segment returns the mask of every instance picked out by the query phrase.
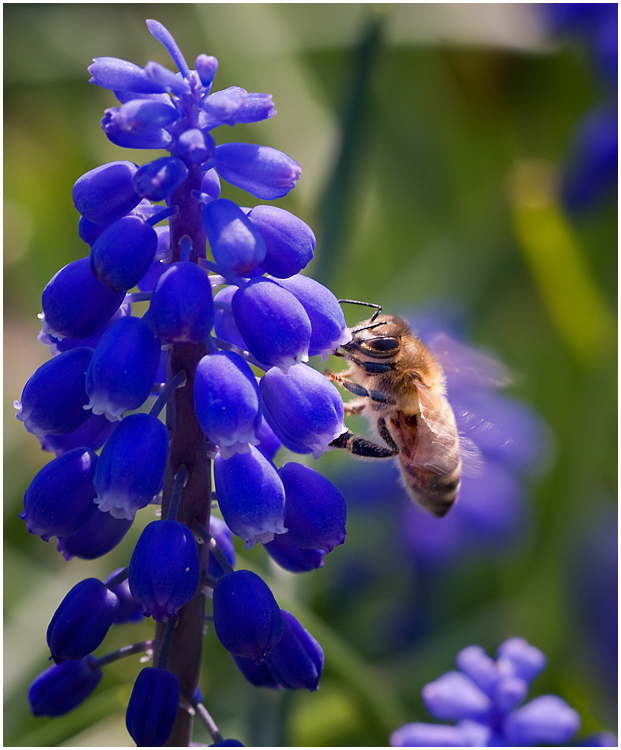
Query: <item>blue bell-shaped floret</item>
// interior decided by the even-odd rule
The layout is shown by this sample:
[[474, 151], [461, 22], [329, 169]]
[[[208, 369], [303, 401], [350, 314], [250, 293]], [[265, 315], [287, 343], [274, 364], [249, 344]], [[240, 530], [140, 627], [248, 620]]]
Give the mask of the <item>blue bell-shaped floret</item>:
[[180, 693], [179, 678], [172, 672], [155, 667], [145, 667], [138, 673], [129, 701], [126, 714], [126, 726], [130, 735], [138, 747], [152, 747], [163, 746], [169, 738], [179, 709]]
[[125, 216], [111, 224], [97, 239], [91, 248], [90, 261], [91, 271], [101, 283], [113, 290], [128, 290], [137, 285], [148, 270], [154, 259], [158, 241], [157, 234], [152, 226], [137, 216]]
[[170, 196], [179, 185], [187, 178], [189, 171], [184, 162], [175, 157], [162, 157], [140, 167], [134, 176], [134, 184], [137, 194], [152, 201], [160, 201]]
[[97, 509], [90, 517], [85, 524], [72, 534], [57, 537], [57, 548], [66, 560], [76, 557], [89, 560], [98, 558], [106, 554], [115, 547], [122, 540], [132, 524], [133, 519], [121, 518], [115, 518], [109, 513]]
[[133, 178], [138, 168], [133, 162], [125, 161], [114, 161], [100, 166], [86, 173], [79, 178], [74, 185], [72, 194], [75, 206], [79, 213], [93, 223], [108, 225], [129, 213], [140, 201], [141, 197], [134, 189]]
[[54, 665], [37, 676], [30, 686], [28, 696], [32, 713], [36, 716], [46, 716], [55, 717], [63, 715], [74, 709], [88, 697], [98, 685], [103, 675], [101, 668], [97, 666], [94, 658], [89, 655], [78, 661], [66, 661], [59, 665]]
[[312, 260], [316, 243], [315, 236], [311, 229], [306, 223], [290, 212], [275, 206], [267, 205], [257, 205], [246, 215], [259, 232], [265, 242], [266, 250], [265, 257], [261, 264], [261, 268], [273, 277], [280, 278], [287, 278], [300, 272]]
[[222, 645], [234, 655], [251, 658], [258, 663], [266, 657], [275, 647], [282, 637], [284, 628], [281, 611], [269, 587], [258, 575], [246, 570], [232, 572], [219, 579], [214, 589], [213, 598], [213, 615], [216, 634]]
[[325, 563], [324, 558], [324, 553], [319, 550], [304, 549], [291, 540], [288, 533], [285, 534], [275, 535], [273, 540], [264, 545], [267, 552], [278, 565], [286, 570], [295, 573], [299, 573], [306, 572], [323, 567]]
[[301, 166], [285, 153], [270, 147], [246, 143], [227, 143], [216, 146], [215, 157], [216, 168], [221, 178], [263, 200], [273, 200], [285, 196], [295, 185], [301, 174]]
[[284, 628], [283, 637], [264, 662], [277, 683], [288, 689], [307, 689], [311, 692], [317, 690], [324, 665], [324, 655], [320, 645], [300, 623], [295, 617], [285, 610], [281, 610], [283, 618]]
[[248, 276], [253, 269], [260, 265], [265, 257], [265, 244], [260, 234], [238, 205], [232, 201], [219, 198], [204, 205], [201, 212], [202, 222], [215, 263], [222, 274], [240, 277]]

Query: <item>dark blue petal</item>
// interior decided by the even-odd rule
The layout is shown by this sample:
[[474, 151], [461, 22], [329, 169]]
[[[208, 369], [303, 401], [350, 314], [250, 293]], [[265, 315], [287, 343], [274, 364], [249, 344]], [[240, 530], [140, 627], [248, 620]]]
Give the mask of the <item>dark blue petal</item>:
[[199, 558], [196, 541], [188, 528], [179, 522], [165, 519], [152, 522], [145, 527], [135, 547], [129, 566], [129, 584], [132, 595], [143, 607], [145, 615], [152, 617], [158, 622], [175, 616], [178, 611], [193, 598], [197, 588], [199, 579]]
[[26, 523], [29, 533], [40, 535], [46, 541], [52, 536], [67, 536], [79, 530], [89, 519], [96, 508], [94, 501], [96, 493], [93, 483], [94, 474], [98, 456], [88, 449], [76, 448], [54, 459], [40, 470], [33, 479], [24, 496], [24, 511], [20, 516]]
[[113, 290], [127, 290], [137, 285], [148, 270], [154, 259], [158, 241], [157, 234], [152, 226], [136, 216], [125, 216], [112, 224], [100, 235], [91, 248], [90, 261], [91, 271], [101, 283]]
[[88, 578], [75, 585], [67, 594], [52, 617], [47, 630], [47, 642], [54, 660], [58, 664], [68, 660], [76, 661], [85, 657], [97, 648], [103, 641], [115, 618], [119, 605], [118, 597], [107, 588], [105, 584], [96, 578]]
[[276, 690], [280, 689], [281, 685], [276, 682], [265, 661], [258, 663], [252, 658], [238, 656], [232, 653], [232, 658], [242, 674], [249, 683], [257, 687], [265, 687]]
[[265, 242], [266, 250], [265, 257], [261, 264], [262, 269], [271, 275], [278, 278], [287, 278], [298, 273], [312, 260], [316, 242], [314, 234], [309, 226], [295, 215], [283, 209], [268, 205], [260, 205], [253, 208], [248, 214], [248, 218], [257, 229]]
[[261, 421], [261, 415], [259, 391], [255, 376], [247, 363], [238, 355], [232, 352], [219, 352], [203, 357], [197, 366], [194, 383], [194, 402], [198, 421], [206, 436], [214, 443], [219, 446], [222, 457], [226, 459], [235, 453], [248, 451], [248, 445], [257, 445], [259, 441], [257, 434]]
[[203, 224], [212, 254], [217, 265], [223, 274], [231, 274], [235, 276], [247, 276], [256, 266], [260, 265], [265, 256], [265, 244], [262, 237], [240, 208], [232, 201], [225, 199], [215, 199], [203, 206], [201, 214]]
[[112, 420], [118, 420], [126, 410], [139, 408], [147, 398], [154, 384], [160, 360], [161, 345], [149, 325], [140, 318], [132, 317], [124, 317], [117, 321], [106, 331], [94, 353], [86, 375], [86, 390], [90, 400], [88, 406], [96, 414], [104, 413]]
[[207, 131], [196, 128], [191, 128], [183, 131], [179, 136], [176, 143], [176, 151], [183, 160], [195, 164], [203, 164], [211, 159], [214, 153], [215, 145], [213, 138]]
[[284, 525], [285, 511], [285, 492], [282, 482], [274, 465], [257, 449], [251, 446], [246, 453], [237, 453], [226, 459], [218, 454], [214, 461], [214, 474], [218, 504], [223, 517], [231, 531], [243, 540], [247, 550], [258, 542], [272, 541], [274, 534], [282, 534], [287, 530]]
[[86, 447], [94, 451], [99, 450], [113, 433], [118, 423], [112, 423], [103, 415], [91, 415], [88, 420], [75, 430], [64, 435], [54, 435], [46, 434], [40, 438], [42, 449], [55, 453], [59, 455], [77, 447]]
[[96, 224], [109, 224], [127, 214], [140, 202], [141, 198], [135, 191], [133, 183], [133, 177], [138, 168], [133, 162], [125, 161], [117, 161], [102, 165], [89, 171], [80, 177], [73, 186], [72, 196], [76, 208], [80, 214], [90, 221]]
[[146, 667], [139, 673], [134, 685], [126, 713], [126, 726], [130, 735], [138, 747], [152, 747], [163, 746], [169, 737], [176, 718], [180, 699], [180, 688], [179, 681], [176, 675], [166, 670], [153, 667]]
[[158, 282], [151, 299], [148, 314], [148, 320], [153, 326], [158, 337], [164, 341], [174, 343], [199, 343], [207, 337], [213, 327], [214, 319], [214, 311], [211, 287], [207, 274], [197, 264], [187, 261], [180, 261], [167, 267]]
[[120, 108], [111, 108], [104, 111], [104, 116], [101, 121], [101, 127], [109, 140], [116, 145], [124, 148], [145, 149], [165, 149], [170, 150], [173, 144], [173, 138], [167, 129], [162, 128], [144, 133], [136, 133], [123, 130], [119, 125], [117, 120]]
[[28, 431], [40, 437], [47, 435], [63, 435], [74, 431], [84, 424], [90, 415], [85, 407], [89, 403], [86, 388], [86, 374], [94, 355], [94, 350], [89, 347], [77, 347], [55, 357], [38, 368], [25, 384], [20, 402], [15, 402], [16, 414], [17, 419], [23, 422]]
[[231, 572], [219, 579], [213, 592], [213, 609], [214, 625], [217, 637], [225, 648], [235, 655], [260, 660], [270, 653], [282, 638], [284, 627], [281, 611], [268, 586], [258, 575], [246, 570]]
[[125, 297], [124, 291], [113, 290], [101, 283], [91, 272], [89, 258], [82, 258], [65, 266], [57, 272], [47, 284], [42, 294], [43, 322], [43, 331], [57, 338], [64, 337], [83, 339], [93, 336], [107, 324], [122, 304]]
[[295, 617], [285, 610], [281, 610], [284, 624], [284, 631], [281, 640], [264, 662], [271, 673], [275, 682], [289, 689], [307, 689], [311, 692], [317, 690], [324, 665], [324, 655], [320, 645], [300, 623]]
[[[135, 600], [130, 591], [128, 579], [126, 578], [112, 590], [119, 600], [119, 607], [113, 623], [117, 625], [127, 622], [138, 622], [143, 620], [143, 607]], [[108, 576], [105, 582], [106, 584], [113, 579], [120, 573], [122, 569], [118, 569]]]
[[32, 713], [36, 716], [46, 716], [55, 717], [63, 715], [71, 711], [86, 699], [94, 690], [103, 676], [101, 669], [95, 666], [95, 661], [92, 657], [88, 656], [78, 661], [67, 661], [59, 665], [55, 665], [46, 670], [37, 677], [30, 686], [28, 697]]
[[288, 533], [284, 534], [275, 535], [273, 540], [264, 545], [266, 550], [275, 562], [284, 569], [294, 573], [301, 573], [320, 568], [324, 566], [324, 553], [319, 550], [314, 550], [304, 549], [293, 542], [290, 538]]
[[132, 519], [121, 519], [115, 518], [109, 513], [97, 510], [90, 517], [85, 524], [72, 534], [57, 538], [57, 548], [66, 560], [76, 557], [83, 559], [95, 559], [106, 554], [115, 547], [123, 538], [132, 524]]
[[278, 470], [285, 489], [286, 497], [285, 505], [286, 509], [285, 524], [291, 541], [303, 548], [328, 553], [336, 546], [341, 544], [345, 541], [346, 503], [342, 493], [327, 479], [311, 468], [292, 461]]
[[237, 291], [237, 286], [225, 286], [218, 291], [214, 297], [214, 302], [218, 304], [215, 310], [214, 330], [218, 338], [233, 344], [246, 351], [248, 346], [240, 333], [234, 318], [231, 303], [233, 297]]
[[133, 178], [136, 191], [139, 195], [152, 201], [160, 201], [170, 196], [179, 185], [185, 180], [189, 173], [187, 166], [181, 160], [174, 157], [162, 157], [140, 167]]
[[286, 372], [291, 366], [308, 360], [308, 351], [311, 335], [311, 324], [307, 314], [300, 302], [289, 292], [274, 282], [264, 278], [255, 278], [239, 289], [232, 299], [232, 309], [236, 324], [249, 350], [259, 361], [282, 369]]

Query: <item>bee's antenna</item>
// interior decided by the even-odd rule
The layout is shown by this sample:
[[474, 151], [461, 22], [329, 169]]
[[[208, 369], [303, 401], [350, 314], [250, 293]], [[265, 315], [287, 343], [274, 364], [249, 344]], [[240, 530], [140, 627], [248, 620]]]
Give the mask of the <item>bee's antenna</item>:
[[375, 308], [375, 311], [370, 320], [371, 324], [376, 319], [381, 312], [382, 308], [381, 305], [376, 304], [367, 302], [349, 299], [338, 299], [339, 304], [345, 304], [343, 303], [365, 306]]

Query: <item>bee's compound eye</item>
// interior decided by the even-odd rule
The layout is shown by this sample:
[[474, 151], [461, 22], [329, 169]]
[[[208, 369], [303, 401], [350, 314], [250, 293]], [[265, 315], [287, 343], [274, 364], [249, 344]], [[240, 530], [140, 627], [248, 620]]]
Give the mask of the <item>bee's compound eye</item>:
[[377, 355], [390, 355], [395, 353], [400, 348], [400, 344], [399, 340], [393, 337], [386, 337], [376, 336], [362, 343], [362, 347], [364, 350]]

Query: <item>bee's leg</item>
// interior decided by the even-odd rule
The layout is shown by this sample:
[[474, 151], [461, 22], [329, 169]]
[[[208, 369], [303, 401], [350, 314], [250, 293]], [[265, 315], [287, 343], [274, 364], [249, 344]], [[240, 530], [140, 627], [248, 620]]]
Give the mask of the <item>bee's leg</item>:
[[356, 435], [350, 431], [345, 432], [329, 444], [333, 447], [345, 449], [353, 455], [372, 458], [390, 458], [395, 456], [399, 453], [399, 449], [389, 432], [384, 419], [380, 418], [378, 421], [378, 430], [381, 437], [386, 443], [388, 447], [384, 447], [376, 444], [369, 440]]
[[[387, 404], [393, 404], [397, 403], [393, 399], [379, 391], [373, 390], [368, 390], [362, 386], [348, 379], [344, 373], [332, 373], [327, 370], [323, 372], [331, 381], [339, 385], [350, 392], [361, 397], [370, 399], [377, 402]], [[360, 413], [365, 403], [357, 401], [352, 402], [352, 407], [358, 410], [350, 413]]]
[[346, 358], [362, 369], [367, 373], [371, 375], [375, 375], [387, 372], [395, 369], [395, 363], [377, 362], [367, 361], [361, 360], [351, 355], [346, 355]]

